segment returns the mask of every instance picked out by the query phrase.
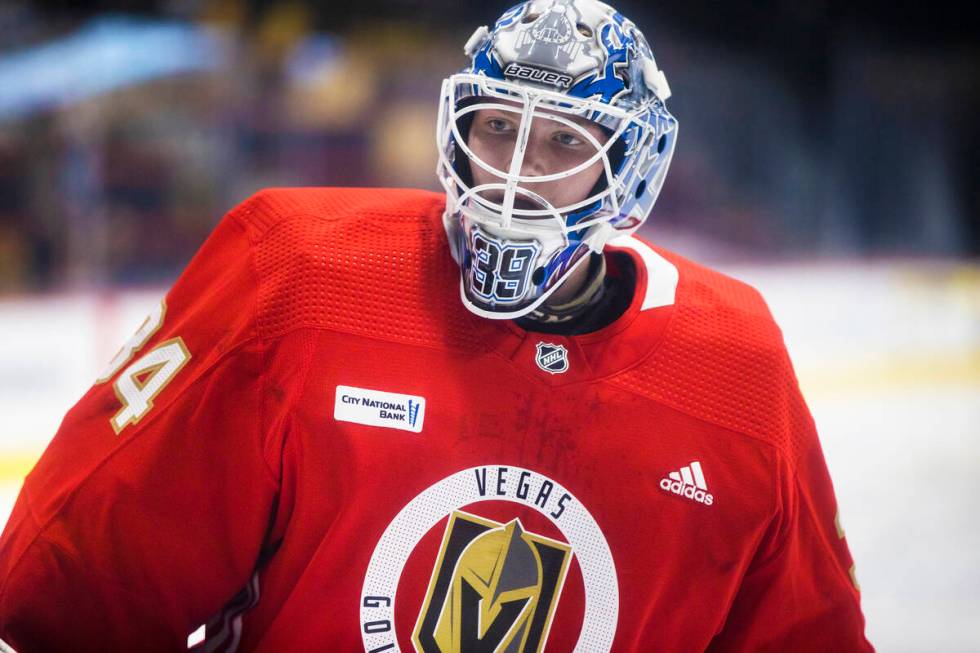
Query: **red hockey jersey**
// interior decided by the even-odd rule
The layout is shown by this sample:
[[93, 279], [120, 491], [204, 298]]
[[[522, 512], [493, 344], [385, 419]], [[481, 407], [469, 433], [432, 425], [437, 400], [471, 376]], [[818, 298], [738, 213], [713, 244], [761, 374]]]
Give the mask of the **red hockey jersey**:
[[25, 651], [180, 651], [191, 631], [208, 622], [205, 650], [427, 652], [868, 651], [858, 592], [821, 449], [776, 325], [755, 289], [636, 239], [622, 240], [605, 253], [612, 269], [635, 266], [636, 294], [626, 313], [601, 331], [569, 337], [536, 333], [471, 315], [459, 302], [459, 270], [449, 255], [440, 221], [445, 198], [428, 192], [394, 190], [291, 189], [262, 191], [227, 215], [152, 316], [73, 409], [28, 479], [0, 542], [0, 638]]

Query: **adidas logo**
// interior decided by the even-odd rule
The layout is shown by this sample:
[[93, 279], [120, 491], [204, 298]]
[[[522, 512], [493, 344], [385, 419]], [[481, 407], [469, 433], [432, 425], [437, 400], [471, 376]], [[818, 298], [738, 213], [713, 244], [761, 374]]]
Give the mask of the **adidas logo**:
[[675, 472], [670, 472], [667, 477], [660, 480], [660, 486], [663, 490], [668, 491], [707, 505], [713, 505], [713, 496], [707, 492], [707, 484], [699, 461], [693, 461], [688, 465]]

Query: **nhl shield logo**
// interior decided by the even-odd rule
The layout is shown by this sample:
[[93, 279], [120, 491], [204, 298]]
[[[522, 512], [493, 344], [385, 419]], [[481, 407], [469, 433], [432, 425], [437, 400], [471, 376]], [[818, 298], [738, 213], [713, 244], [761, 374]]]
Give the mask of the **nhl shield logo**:
[[567, 349], [563, 346], [540, 342], [536, 346], [537, 351], [536, 356], [536, 362], [539, 368], [552, 374], [556, 374], [563, 373], [568, 370], [569, 366]]

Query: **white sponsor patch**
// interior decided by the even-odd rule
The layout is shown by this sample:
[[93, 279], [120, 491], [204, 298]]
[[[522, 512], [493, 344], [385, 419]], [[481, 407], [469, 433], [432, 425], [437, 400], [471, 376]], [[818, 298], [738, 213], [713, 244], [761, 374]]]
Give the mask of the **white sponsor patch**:
[[425, 409], [425, 398], [423, 397], [338, 385], [336, 389], [334, 416], [336, 420], [375, 426], [405, 430], [420, 434], [423, 425]]

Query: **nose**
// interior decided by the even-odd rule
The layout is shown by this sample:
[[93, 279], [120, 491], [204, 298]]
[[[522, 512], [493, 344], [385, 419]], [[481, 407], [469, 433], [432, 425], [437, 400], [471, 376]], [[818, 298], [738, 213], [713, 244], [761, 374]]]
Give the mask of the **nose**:
[[[526, 176], [541, 176], [548, 173], [548, 167], [545, 158], [542, 154], [544, 144], [539, 142], [540, 138], [535, 136], [533, 128], [532, 130], [523, 157], [520, 174]], [[527, 182], [530, 183], [542, 183], [540, 182]]]

